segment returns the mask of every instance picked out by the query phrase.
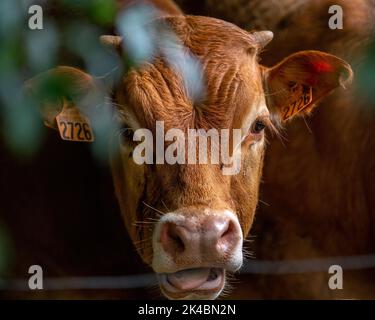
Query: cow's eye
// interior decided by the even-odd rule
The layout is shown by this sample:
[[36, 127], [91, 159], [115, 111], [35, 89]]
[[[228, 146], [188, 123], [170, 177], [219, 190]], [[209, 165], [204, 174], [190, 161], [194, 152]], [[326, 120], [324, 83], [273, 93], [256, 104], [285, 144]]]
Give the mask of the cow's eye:
[[266, 125], [261, 119], [259, 119], [255, 121], [252, 127], [251, 132], [254, 134], [258, 134], [260, 133], [265, 129]]
[[133, 137], [134, 133], [133, 129], [129, 128], [122, 128], [119, 135], [122, 143], [129, 143], [133, 142]]

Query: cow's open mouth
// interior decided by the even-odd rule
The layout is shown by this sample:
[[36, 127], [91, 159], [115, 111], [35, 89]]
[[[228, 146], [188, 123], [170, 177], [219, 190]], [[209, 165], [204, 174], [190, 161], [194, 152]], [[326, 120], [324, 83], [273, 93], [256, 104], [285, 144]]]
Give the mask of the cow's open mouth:
[[175, 299], [199, 298], [206, 299], [213, 299], [217, 297], [223, 289], [225, 282], [225, 273], [224, 269], [218, 268], [196, 268], [183, 270], [173, 273], [169, 273], [159, 274], [160, 285], [163, 292], [168, 298]]

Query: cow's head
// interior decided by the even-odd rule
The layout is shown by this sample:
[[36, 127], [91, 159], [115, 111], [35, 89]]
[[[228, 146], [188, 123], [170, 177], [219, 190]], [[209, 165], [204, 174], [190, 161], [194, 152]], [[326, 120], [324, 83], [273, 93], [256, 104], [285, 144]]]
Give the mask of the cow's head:
[[[333, 55], [315, 51], [306, 51], [293, 54], [272, 68], [263, 67], [259, 62], [259, 53], [272, 37], [272, 32], [247, 32], [231, 24], [213, 18], [189, 16], [173, 16], [162, 19], [177, 36], [186, 49], [200, 61], [204, 78], [204, 96], [198, 101], [192, 100], [181, 78], [162, 56], [155, 55], [154, 59], [123, 74], [120, 81], [113, 87], [113, 96], [115, 115], [113, 119], [120, 129], [112, 133], [110, 157], [115, 190], [127, 229], [141, 257], [159, 275], [161, 290], [168, 298], [216, 298], [224, 288], [226, 272], [234, 272], [240, 268], [243, 260], [242, 243], [251, 228], [257, 203], [265, 145], [265, 129], [279, 124], [296, 115], [302, 115], [311, 110], [316, 102], [337, 87], [350, 79], [352, 74], [349, 64]], [[137, 144], [133, 139], [133, 134], [137, 129], [146, 128], [155, 133], [156, 121], [164, 121], [164, 130], [179, 129], [186, 133], [189, 128], [202, 129], [241, 129], [241, 143], [231, 146], [231, 156], [241, 151], [241, 170], [235, 175], [223, 175], [223, 163], [191, 164], [135, 164], [132, 154]], [[60, 67], [48, 73], [70, 77], [79, 96], [91, 96], [99, 90], [98, 80], [79, 70], [67, 67]], [[55, 118], [63, 105], [47, 103], [42, 108], [45, 121], [49, 126], [56, 127]], [[122, 39], [116, 37], [104, 37], [102, 42], [120, 48]], [[153, 160], [157, 150], [153, 141]], [[29, 83], [29, 87], [35, 86], [36, 78]], [[163, 147], [168, 148], [170, 142]]]

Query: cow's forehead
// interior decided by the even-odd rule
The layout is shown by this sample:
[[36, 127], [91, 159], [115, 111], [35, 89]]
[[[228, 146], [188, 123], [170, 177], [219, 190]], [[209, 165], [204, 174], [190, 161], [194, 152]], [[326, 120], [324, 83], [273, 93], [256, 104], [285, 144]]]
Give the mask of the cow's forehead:
[[169, 23], [184, 46], [199, 62], [203, 78], [202, 96], [195, 100], [189, 96], [183, 77], [164, 56], [160, 56], [130, 72], [124, 77], [125, 90], [128, 102], [127, 106], [133, 110], [142, 126], [153, 127], [156, 120], [164, 120], [166, 128], [198, 127], [203, 128], [228, 128], [236, 110], [243, 109], [241, 105], [245, 104], [250, 105], [255, 94], [259, 92], [259, 72], [256, 61], [250, 34], [243, 30], [229, 23], [212, 18], [187, 16], [179, 18], [175, 17], [167, 19]]
[[184, 44], [187, 47], [196, 55], [203, 56], [214, 51], [241, 50], [245, 50], [255, 48], [257, 44], [253, 36], [248, 32], [231, 23], [221, 20], [209, 17], [197, 16], [175, 16], [173, 17], [168, 17], [163, 19], [166, 23]]
[[131, 71], [125, 78], [123, 87], [126, 98], [125, 108], [131, 108], [141, 125], [152, 128], [156, 121], [164, 121], [167, 128], [197, 127], [204, 128], [230, 128], [233, 114], [251, 107], [254, 100], [262, 91], [259, 70], [254, 62], [250, 58], [246, 61], [237, 61], [229, 63], [217, 62], [211, 62], [205, 65], [203, 71], [205, 79], [202, 98], [195, 101], [190, 99], [183, 84], [182, 77], [177, 75], [175, 71], [164, 63], [158, 61], [140, 69]]

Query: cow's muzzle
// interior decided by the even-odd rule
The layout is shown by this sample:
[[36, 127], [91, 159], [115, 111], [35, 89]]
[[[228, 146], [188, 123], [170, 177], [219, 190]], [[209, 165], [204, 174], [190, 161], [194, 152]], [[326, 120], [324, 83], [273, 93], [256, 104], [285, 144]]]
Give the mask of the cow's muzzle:
[[214, 211], [207, 209], [200, 212], [193, 212], [187, 211], [175, 212], [164, 215], [158, 223], [153, 235], [153, 270], [158, 273], [162, 292], [170, 299], [189, 299], [193, 298], [214, 299], [221, 293], [225, 285], [225, 271], [234, 272], [242, 266], [242, 232], [237, 218], [230, 210]]

